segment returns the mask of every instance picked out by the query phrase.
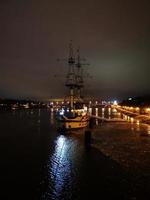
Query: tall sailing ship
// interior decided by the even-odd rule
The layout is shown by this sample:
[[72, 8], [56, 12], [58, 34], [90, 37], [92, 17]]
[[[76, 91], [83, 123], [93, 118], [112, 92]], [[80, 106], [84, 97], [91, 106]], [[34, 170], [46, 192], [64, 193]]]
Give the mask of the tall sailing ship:
[[68, 73], [67, 73], [65, 86], [69, 89], [69, 105], [68, 105], [60, 110], [59, 120], [61, 123], [61, 128], [68, 130], [69, 129], [74, 129], [83, 128], [87, 126], [89, 121], [89, 117], [88, 115], [87, 108], [84, 103], [84, 101], [82, 95], [82, 90], [84, 86], [83, 77], [83, 72], [82, 65], [80, 59], [80, 53], [78, 48], [77, 52], [77, 56], [76, 60], [75, 58], [72, 45], [70, 42], [69, 48], [68, 67]]

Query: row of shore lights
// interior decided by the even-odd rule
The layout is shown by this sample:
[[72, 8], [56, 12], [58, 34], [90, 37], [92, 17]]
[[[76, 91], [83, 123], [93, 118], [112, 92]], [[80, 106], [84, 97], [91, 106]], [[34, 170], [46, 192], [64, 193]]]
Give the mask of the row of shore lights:
[[[63, 105], [65, 103], [69, 104], [70, 102], [69, 101], [65, 102], [64, 101], [60, 102], [56, 101], [57, 102], [50, 102], [50, 105], [54, 105], [54, 104], [58, 105], [62, 104]], [[96, 102], [89, 101], [89, 105], [94, 104], [96, 105], [99, 104], [99, 101], [95, 101]], [[100, 101], [102, 104], [111, 104], [111, 102], [101, 101], [103, 102]], [[112, 104], [117, 105], [117, 101], [113, 101], [115, 102]]]
[[[130, 111], [134, 111], [139, 112], [140, 111], [140, 107], [133, 107], [123, 106], [123, 108]], [[143, 110], [145, 113], [149, 113], [150, 115], [150, 108], [143, 108]]]

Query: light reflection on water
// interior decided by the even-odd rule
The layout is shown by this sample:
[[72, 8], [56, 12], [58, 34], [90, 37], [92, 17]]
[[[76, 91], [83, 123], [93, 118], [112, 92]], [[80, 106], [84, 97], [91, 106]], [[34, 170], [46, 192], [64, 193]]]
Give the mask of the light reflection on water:
[[[100, 178], [106, 179], [98, 166], [102, 166], [102, 171], [108, 164], [107, 162], [103, 164], [101, 156], [91, 152], [85, 153], [84, 145], [82, 139], [75, 133], [71, 135], [63, 135], [57, 134], [55, 129], [51, 125], [55, 125], [55, 114], [46, 110], [32, 109], [34, 110], [26, 110], [10, 111], [0, 114], [1, 130], [1, 144], [2, 150], [1, 165], [3, 166], [1, 176], [2, 182], [6, 187], [5, 195], [9, 195], [8, 199], [15, 198], [9, 190], [8, 181], [15, 192], [17, 187], [16, 195], [20, 189], [22, 191], [22, 195], [21, 199], [41, 199], [72, 200], [77, 200], [76, 195], [73, 199], [71, 195], [73, 192], [78, 195], [80, 191], [78, 193], [79, 183], [83, 180], [83, 193], [87, 193], [85, 187], [86, 183], [85, 178], [92, 176], [92, 171], [98, 170], [94, 173], [100, 173]], [[129, 122], [113, 123], [99, 123], [93, 130], [92, 138], [93, 146], [97, 148], [98, 152], [102, 152], [124, 165], [129, 166], [135, 171], [140, 170], [141, 174], [145, 171], [144, 177], [147, 177], [148, 172], [150, 175], [150, 136], [150, 125], [144, 125], [136, 119], [132, 122], [131, 116]], [[108, 109], [98, 108], [98, 116], [108, 117]], [[101, 179], [98, 179], [98, 189], [100, 190], [103, 186]], [[120, 117], [120, 115], [112, 111], [110, 117]], [[95, 156], [97, 162], [99, 161], [100, 165], [96, 164], [95, 159], [93, 162], [93, 156]], [[143, 189], [144, 184], [138, 183], [138, 192], [140, 185]], [[38, 191], [36, 190], [39, 183], [41, 183]], [[127, 116], [121, 114], [121, 117], [127, 118]], [[84, 171], [86, 176], [81, 177]], [[116, 180], [116, 171], [114, 171], [115, 177]], [[89, 165], [89, 170], [85, 170]], [[93, 177], [97, 179], [97, 174]], [[95, 113], [95, 107], [92, 112]], [[119, 187], [116, 187], [118, 193]], [[7, 140], [3, 142], [3, 138]], [[149, 181], [146, 186], [148, 188]], [[26, 198], [22, 198], [25, 194]], [[96, 198], [88, 198], [91, 199], [98, 199]], [[11, 149], [9, 152], [7, 148]], [[36, 193], [37, 198], [34, 197]], [[105, 181], [108, 182], [109, 178]], [[94, 180], [91, 184], [94, 184]]]
[[149, 136], [150, 134], [150, 126], [148, 124], [147, 128], [147, 132]]
[[54, 123], [54, 114], [52, 110], [50, 116], [50, 121], [53, 126]]
[[111, 108], [108, 108], [108, 114], [110, 117], [111, 113]]
[[91, 116], [92, 114], [92, 108], [88, 108], [90, 109], [88, 110]]
[[70, 146], [68, 146], [67, 138], [65, 136], [61, 135], [57, 137], [56, 144], [54, 152], [51, 158], [51, 162], [50, 171], [51, 180], [53, 181], [54, 193], [56, 198], [58, 198], [61, 193], [64, 186], [65, 186], [65, 182], [67, 178], [68, 177], [70, 176], [71, 168], [70, 162], [68, 159], [67, 153], [68, 153]]
[[[76, 183], [75, 178], [73, 181], [73, 174], [76, 169], [76, 165], [75, 164], [79, 163], [81, 161], [78, 156], [76, 151], [77, 147], [77, 143], [75, 142], [75, 138], [63, 135], [58, 135], [55, 141], [54, 150], [52, 153], [49, 157], [48, 166], [48, 188], [49, 186], [48, 194], [45, 193], [45, 198], [43, 199], [47, 199], [46, 195], [51, 197], [51, 199], [55, 199], [60, 200], [65, 199], [65, 197], [62, 198], [61, 194], [67, 193], [67, 195], [71, 195], [68, 191], [73, 191], [72, 186], [72, 185], [76, 185]], [[95, 122], [98, 128], [96, 129], [104, 131], [102, 131], [104, 135], [103, 137], [110, 138], [113, 133], [115, 138], [116, 136], [116, 140], [115, 143], [112, 138], [112, 140], [116, 146], [116, 142], [117, 140], [118, 142], [117, 134], [119, 135], [123, 133], [124, 134], [121, 138], [123, 144], [123, 137], [129, 137], [129, 139], [131, 134], [131, 138], [136, 137], [140, 140], [140, 134], [142, 131], [147, 134], [150, 134], [150, 126], [144, 127], [143, 127], [139, 121], [133, 118], [121, 113], [116, 112], [115, 110], [105, 108], [97, 108], [92, 110], [92, 107], [89, 111], [97, 116], [102, 116], [108, 118], [122, 118], [127, 120], [127, 122], [123, 122], [122, 124], [118, 124], [116, 123], [115, 125], [107, 123], [102, 126], [99, 124], [99, 120], [96, 120]], [[105, 150], [107, 142], [106, 144], [105, 142], [103, 148], [104, 150], [104, 154], [105, 152], [109, 154], [109, 149], [112, 145], [112, 142], [109, 146], [109, 139], [108, 140], [108, 151], [107, 149]], [[54, 117], [55, 117], [53, 112], [51, 112], [50, 120], [52, 125], [54, 122]], [[121, 149], [119, 153], [117, 149], [116, 151], [116, 155], [118, 155], [122, 154]], [[77, 159], [76, 162], [73, 162], [73, 158], [75, 155]], [[96, 138], [100, 137], [100, 141], [102, 139], [101, 135], [96, 135]], [[109, 131], [109, 126], [113, 127]], [[110, 136], [108, 137], [107, 133], [108, 134], [110, 134]], [[67, 187], [67, 191], [63, 192], [65, 191]], [[119, 141], [118, 145], [121, 142]], [[99, 145], [98, 143], [97, 146]]]
[[55, 140], [54, 144], [54, 148], [52, 152], [49, 155], [47, 167], [48, 173], [47, 177], [48, 181], [48, 189], [43, 193], [42, 198], [43, 199], [66, 200], [64, 199], [70, 200], [75, 197], [78, 190], [77, 178], [78, 170], [78, 165], [81, 165], [80, 164], [79, 160], [82, 159], [82, 150], [78, 146], [80, 142], [79, 142], [74, 135], [61, 135], [59, 134]]

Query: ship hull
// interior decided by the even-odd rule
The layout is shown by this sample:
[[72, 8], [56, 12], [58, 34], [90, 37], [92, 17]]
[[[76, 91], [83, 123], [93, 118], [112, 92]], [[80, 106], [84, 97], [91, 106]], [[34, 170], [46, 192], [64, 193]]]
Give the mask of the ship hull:
[[84, 116], [82, 117], [78, 117], [73, 119], [65, 117], [61, 120], [61, 128], [68, 129], [66, 130], [74, 129], [78, 129], [83, 128], [88, 126], [89, 121], [88, 116]]

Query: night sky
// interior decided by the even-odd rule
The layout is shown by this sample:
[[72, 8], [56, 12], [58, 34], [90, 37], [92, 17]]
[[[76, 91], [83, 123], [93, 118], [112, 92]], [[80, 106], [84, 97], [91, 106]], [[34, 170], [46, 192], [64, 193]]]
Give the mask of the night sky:
[[44, 99], [64, 96], [65, 92], [64, 82], [67, 69], [67, 64], [64, 60], [57, 62], [58, 58], [67, 58], [69, 41], [72, 40], [75, 50], [80, 46], [81, 56], [87, 59], [88, 66], [84, 66], [85, 70], [85, 94], [105, 99], [120, 98], [131, 96], [150, 94], [150, 4], [148, 0], [73, 0], [0, 0], [0, 97], [13, 98], [37, 98]]

